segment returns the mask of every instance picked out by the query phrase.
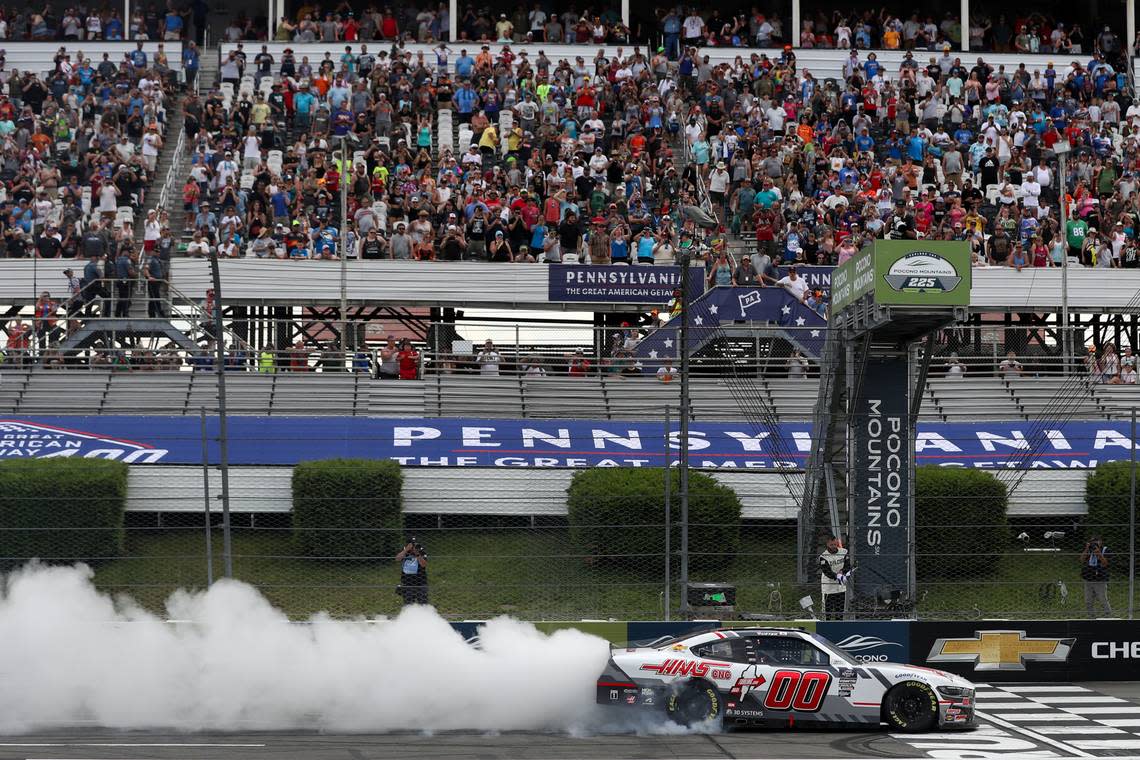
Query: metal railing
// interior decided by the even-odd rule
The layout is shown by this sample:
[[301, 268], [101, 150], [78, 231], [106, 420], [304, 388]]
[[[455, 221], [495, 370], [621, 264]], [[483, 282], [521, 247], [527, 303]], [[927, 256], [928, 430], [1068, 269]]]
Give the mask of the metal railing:
[[[424, 377], [472, 374], [511, 376], [569, 376], [571, 364], [578, 363], [573, 375], [653, 374], [666, 358], [664, 351], [650, 357], [644, 347], [664, 336], [668, 326], [655, 323], [622, 327], [595, 327], [582, 323], [513, 323], [466, 321], [458, 323], [431, 323], [427, 327], [428, 340], [412, 340], [419, 353]], [[1087, 346], [1084, 331], [1075, 327], [1074, 343], [1086, 347], [1082, 357], [1067, 368], [1054, 329], [1046, 340], [1030, 342], [1024, 329], [957, 327], [940, 332], [929, 374], [932, 383], [994, 379], [1010, 385], [1020, 380], [1049, 379], [1082, 385], [1130, 385], [1137, 362], [1131, 347]], [[743, 373], [761, 377], [818, 377], [818, 360], [796, 348], [796, 340], [814, 330], [760, 323], [738, 327], [725, 334], [708, 334], [694, 344], [692, 359], [695, 377], [718, 378]], [[386, 340], [385, 322], [347, 320], [348, 351], [340, 350], [340, 319], [299, 314], [293, 319], [267, 321], [225, 318], [222, 337], [229, 350], [291, 358], [274, 364], [282, 370], [306, 371], [291, 349], [280, 351], [249, 336], [266, 335], [266, 325], [291, 325], [290, 345], [300, 341], [308, 351], [320, 352], [327, 368], [327, 358], [338, 353], [347, 367], [360, 352], [374, 359]], [[81, 325], [97, 329], [104, 318], [77, 312], [69, 318], [62, 310], [52, 320], [31, 319], [31, 330], [45, 339], [27, 349], [10, 346], [11, 338], [0, 332], [0, 348], [11, 362], [19, 355], [21, 364], [33, 364], [60, 346], [69, 333]], [[215, 337], [212, 322], [200, 302], [170, 286], [163, 319], [131, 318], [134, 324], [169, 323], [196, 345], [204, 345]], [[67, 368], [79, 367], [99, 352], [139, 347], [153, 349], [167, 341], [146, 337], [131, 344], [102, 344], [68, 356]], [[174, 348], [184, 367], [194, 352]], [[401, 338], [404, 328], [390, 325]]]

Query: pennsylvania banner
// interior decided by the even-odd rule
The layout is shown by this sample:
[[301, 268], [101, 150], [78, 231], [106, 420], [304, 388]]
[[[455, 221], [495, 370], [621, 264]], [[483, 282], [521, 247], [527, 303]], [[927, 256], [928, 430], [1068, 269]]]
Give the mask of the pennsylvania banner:
[[[603, 420], [516, 420], [456, 418], [260, 417], [229, 417], [229, 461], [235, 465], [292, 465], [302, 461], [341, 457], [392, 459], [406, 466], [562, 468], [660, 466], [679, 451], [680, 435], [675, 426], [670, 432], [667, 447], [662, 423]], [[996, 421], [973, 423], [919, 423], [914, 443], [918, 464], [989, 469], [1088, 469], [1104, 461], [1127, 460], [1130, 445], [1128, 420], [1055, 423]], [[103, 458], [142, 464], [201, 464], [200, 422], [196, 416], [36, 416], [0, 419], [0, 458], [59, 457]], [[697, 468], [736, 470], [801, 470], [811, 450], [811, 423], [783, 423], [775, 426], [695, 422], [690, 428], [690, 462]], [[207, 418], [211, 462], [217, 462], [217, 419]]]

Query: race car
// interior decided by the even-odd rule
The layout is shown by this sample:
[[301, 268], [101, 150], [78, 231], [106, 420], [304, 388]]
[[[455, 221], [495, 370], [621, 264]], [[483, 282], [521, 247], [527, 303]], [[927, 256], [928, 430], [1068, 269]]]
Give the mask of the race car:
[[724, 725], [765, 726], [884, 724], [899, 732], [919, 732], [938, 727], [971, 727], [974, 720], [974, 684], [954, 674], [910, 665], [887, 663], [861, 664], [819, 635], [795, 628], [719, 628], [624, 649], [611, 647], [611, 658], [597, 682], [597, 700], [599, 704], [660, 710], [672, 720], [685, 726], [720, 720]]

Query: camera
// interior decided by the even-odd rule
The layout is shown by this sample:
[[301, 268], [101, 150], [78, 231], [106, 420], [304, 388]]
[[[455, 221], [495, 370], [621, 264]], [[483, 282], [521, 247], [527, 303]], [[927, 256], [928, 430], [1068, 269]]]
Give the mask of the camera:
[[415, 555], [421, 555], [426, 557], [426, 551], [423, 545], [417, 541], [417, 537], [411, 536], [408, 541], [412, 548], [411, 553]]

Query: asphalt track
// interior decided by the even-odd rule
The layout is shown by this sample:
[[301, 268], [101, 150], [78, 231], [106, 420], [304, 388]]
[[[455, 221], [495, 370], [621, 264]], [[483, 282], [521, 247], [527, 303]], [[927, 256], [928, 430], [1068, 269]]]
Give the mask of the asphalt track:
[[0, 736], [0, 760], [408, 760], [412, 758], [445, 758], [449, 760], [636, 760], [654, 758], [826, 758], [832, 760], [845, 758], [1022, 757], [1140, 758], [1140, 682], [998, 687], [979, 691], [980, 726], [975, 731], [901, 736], [870, 730], [728, 731], [716, 734], [648, 735], [609, 733], [582, 736], [553, 733], [521, 732], [482, 734], [474, 732], [360, 734], [326, 734], [310, 732], [241, 733], [233, 734], [110, 731], [103, 729], [73, 729], [16, 736]]

